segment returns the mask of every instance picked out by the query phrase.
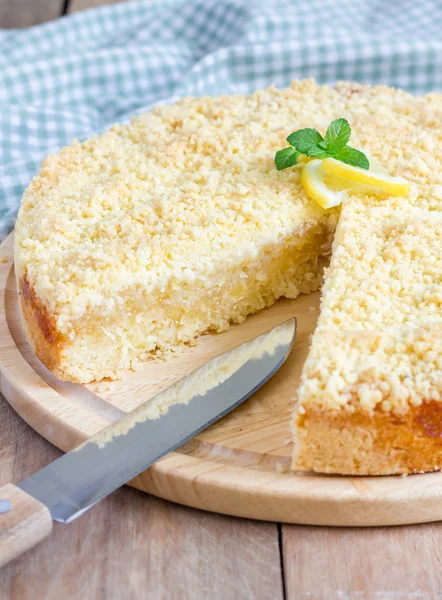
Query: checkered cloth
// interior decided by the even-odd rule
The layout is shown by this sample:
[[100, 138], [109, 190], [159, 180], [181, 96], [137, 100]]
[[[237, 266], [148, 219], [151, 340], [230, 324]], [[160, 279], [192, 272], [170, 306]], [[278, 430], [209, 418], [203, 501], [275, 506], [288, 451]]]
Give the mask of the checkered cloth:
[[0, 238], [12, 228], [22, 192], [46, 155], [77, 139], [84, 139], [118, 121], [127, 121], [133, 114], [149, 110], [155, 103], [172, 101], [184, 95], [246, 93], [268, 85], [285, 86], [293, 79], [314, 77], [320, 82], [333, 82], [341, 79], [393, 85], [418, 93], [442, 89], [442, 2], [437, 0], [266, 0], [149, 0], [145, 2], [129, 2], [87, 11], [27, 30], [0, 31]]

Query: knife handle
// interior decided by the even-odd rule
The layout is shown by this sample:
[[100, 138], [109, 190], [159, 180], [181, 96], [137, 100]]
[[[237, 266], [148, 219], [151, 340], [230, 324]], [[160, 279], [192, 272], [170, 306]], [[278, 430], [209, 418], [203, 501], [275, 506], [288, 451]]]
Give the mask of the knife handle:
[[48, 537], [52, 530], [52, 519], [48, 508], [33, 497], [12, 484], [8, 484], [0, 488], [0, 567], [5, 565], [36, 545]]

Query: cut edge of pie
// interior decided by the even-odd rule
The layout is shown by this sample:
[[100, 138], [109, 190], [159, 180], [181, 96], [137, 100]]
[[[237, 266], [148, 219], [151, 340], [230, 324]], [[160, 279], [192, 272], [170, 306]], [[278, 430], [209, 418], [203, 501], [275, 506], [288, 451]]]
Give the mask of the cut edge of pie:
[[[139, 363], [153, 356], [176, 352], [199, 336], [209, 331], [218, 332], [225, 331], [231, 323], [242, 323], [246, 317], [272, 305], [280, 297], [295, 298], [301, 293], [308, 293], [318, 290], [321, 284], [326, 254], [330, 252], [331, 236], [327, 218], [304, 233], [299, 249], [294, 251], [296, 240], [286, 240], [284, 249], [268, 250], [266, 258], [222, 269], [214, 273], [212, 288], [209, 281], [197, 288], [182, 286], [174, 291], [168, 289], [151, 300], [149, 312], [142, 313], [143, 319], [137, 323], [124, 323], [120, 310], [103, 317], [99, 311], [92, 311], [74, 327], [71, 337], [58, 329], [56, 318], [41, 301], [28, 280], [26, 271], [19, 276], [20, 299], [24, 328], [38, 358], [60, 379], [80, 383], [85, 383], [106, 378], [119, 379], [127, 369], [135, 369]], [[135, 312], [131, 301], [122, 309], [127, 313]], [[237, 300], [232, 304], [232, 284], [236, 284]]]

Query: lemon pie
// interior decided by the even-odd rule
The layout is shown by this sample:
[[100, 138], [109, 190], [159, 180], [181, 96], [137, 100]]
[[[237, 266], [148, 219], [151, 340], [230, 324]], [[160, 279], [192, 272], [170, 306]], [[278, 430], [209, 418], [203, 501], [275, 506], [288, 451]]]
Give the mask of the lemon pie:
[[[296, 440], [293, 468], [331, 473], [372, 474], [432, 470], [442, 464], [442, 96], [434, 94], [417, 99], [399, 90], [343, 82], [332, 88], [305, 79], [279, 91], [273, 87], [247, 96], [185, 99], [173, 106], [155, 108], [151, 113], [48, 157], [24, 194], [16, 227], [15, 262], [25, 326], [38, 357], [61, 379], [80, 382], [117, 377], [151, 355], [170, 353], [206, 331], [221, 331], [284, 296], [291, 298], [317, 289], [323, 282], [323, 265], [333, 243], [333, 257], [325, 275], [321, 316], [303, 372], [293, 421]], [[331, 121], [344, 116], [352, 126], [352, 146], [362, 149], [388, 172], [381, 185], [393, 187], [382, 198], [373, 193], [373, 180], [363, 180], [338, 161], [313, 161], [278, 173], [273, 159], [291, 130], [312, 126], [323, 133]], [[321, 207], [309, 196], [327, 191], [329, 178], [357, 178], [334, 208], [330, 196]], [[410, 185], [406, 195], [396, 187], [403, 181]]]

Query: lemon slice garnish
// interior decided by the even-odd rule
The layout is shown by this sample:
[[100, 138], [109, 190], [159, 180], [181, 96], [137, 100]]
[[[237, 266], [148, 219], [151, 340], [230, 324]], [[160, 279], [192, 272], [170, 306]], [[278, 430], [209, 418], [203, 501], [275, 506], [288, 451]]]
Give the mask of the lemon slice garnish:
[[301, 176], [301, 182], [307, 195], [312, 199], [320, 206], [325, 209], [334, 207], [339, 205], [347, 196], [346, 190], [333, 190], [325, 183], [325, 173], [322, 167], [322, 160], [316, 159], [304, 164]]
[[326, 175], [333, 178], [335, 177], [347, 180], [351, 188], [351, 183], [368, 186], [371, 193], [379, 193], [388, 196], [409, 196], [410, 184], [404, 179], [400, 177], [393, 177], [384, 172], [371, 170], [367, 170], [347, 164], [332, 158], [327, 158], [322, 161], [321, 168]]
[[301, 182], [308, 196], [324, 209], [332, 208], [341, 204], [348, 196], [348, 191], [359, 192], [372, 195], [395, 196], [409, 196], [410, 184], [402, 177], [392, 177], [383, 169], [373, 166], [372, 170], [367, 170], [347, 164], [332, 158], [327, 158], [323, 160], [319, 159], [312, 160], [303, 164], [301, 178]]

